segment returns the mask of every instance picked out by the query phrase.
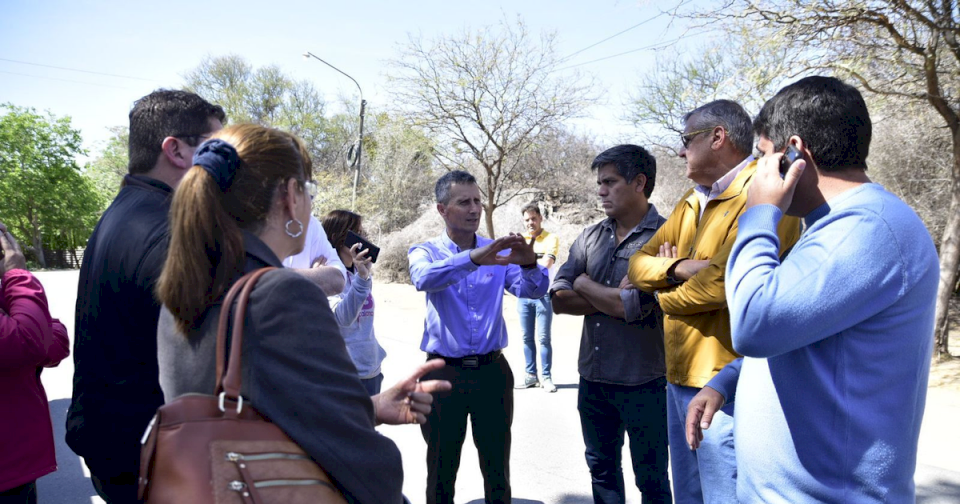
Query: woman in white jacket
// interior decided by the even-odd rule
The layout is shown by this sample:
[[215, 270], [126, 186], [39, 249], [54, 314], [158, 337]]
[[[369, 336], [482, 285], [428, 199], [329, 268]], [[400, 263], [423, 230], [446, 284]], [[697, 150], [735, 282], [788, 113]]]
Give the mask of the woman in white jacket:
[[360, 243], [354, 244], [351, 248], [344, 245], [349, 230], [363, 237], [362, 216], [346, 210], [333, 210], [322, 219], [322, 225], [331, 244], [337, 252], [348, 272], [345, 287], [341, 293], [327, 298], [338, 322], [350, 356], [356, 367], [360, 380], [371, 395], [379, 394], [383, 378], [381, 364], [387, 354], [377, 341], [374, 332], [374, 300], [372, 294], [372, 260], [367, 256], [368, 250], [359, 251]]

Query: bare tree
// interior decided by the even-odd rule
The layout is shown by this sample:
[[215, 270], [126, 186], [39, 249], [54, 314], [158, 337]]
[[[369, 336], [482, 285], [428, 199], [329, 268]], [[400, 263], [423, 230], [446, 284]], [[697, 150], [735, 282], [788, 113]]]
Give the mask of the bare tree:
[[940, 276], [935, 319], [935, 344], [939, 357], [948, 358], [947, 322], [949, 301], [957, 283], [960, 260], [960, 11], [955, 0], [727, 0], [718, 8], [715, 4], [693, 16], [710, 22], [730, 26], [751, 26], [755, 38], [770, 46], [791, 49], [791, 65], [802, 70], [832, 73], [855, 80], [862, 88], [875, 95], [901, 98], [922, 103], [936, 111], [950, 135], [953, 164], [950, 174], [950, 204], [940, 244]]
[[558, 58], [555, 49], [555, 34], [547, 32], [534, 41], [520, 20], [514, 23], [504, 21], [495, 27], [486, 27], [428, 41], [412, 36], [393, 64], [399, 71], [390, 78], [396, 100], [417, 125], [424, 128], [436, 141], [433, 153], [437, 161], [447, 169], [470, 169], [476, 166], [482, 172], [480, 188], [483, 195], [487, 233], [494, 238], [493, 211], [523, 192], [523, 187], [506, 183], [520, 167], [520, 161], [541, 132], [580, 114], [594, 99], [578, 74], [562, 74], [557, 71]]
[[719, 99], [727, 99], [737, 101], [750, 113], [758, 112], [765, 99], [770, 96], [788, 79], [795, 76], [788, 64], [786, 48], [767, 45], [752, 36], [752, 28], [731, 23], [711, 41], [704, 43], [687, 54], [659, 52], [656, 57], [657, 63], [652, 70], [643, 72], [638, 78], [639, 85], [632, 93], [626, 108], [628, 117], [640, 130], [644, 144], [659, 147], [676, 155], [679, 147], [679, 135], [684, 127], [683, 115], [706, 103]]

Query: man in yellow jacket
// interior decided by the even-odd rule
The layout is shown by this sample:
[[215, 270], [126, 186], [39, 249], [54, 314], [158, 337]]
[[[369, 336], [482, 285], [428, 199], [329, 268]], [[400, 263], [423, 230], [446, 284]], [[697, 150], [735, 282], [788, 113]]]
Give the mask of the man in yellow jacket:
[[[676, 504], [736, 502], [736, 464], [733, 435], [733, 391], [719, 391], [728, 403], [717, 413], [698, 450], [693, 452], [687, 447], [684, 424], [688, 405], [693, 396], [729, 363], [740, 357], [734, 350], [731, 339], [730, 318], [724, 291], [724, 271], [737, 231], [737, 219], [744, 210], [748, 187], [756, 169], [756, 163], [750, 154], [753, 145], [752, 122], [740, 104], [727, 100], [718, 100], [699, 107], [684, 116], [685, 129], [681, 136], [682, 147], [679, 154], [687, 162], [687, 175], [696, 185], [683, 196], [663, 226], [630, 260], [628, 279], [635, 287], [655, 295], [664, 314], [664, 344], [666, 361], [668, 434]], [[781, 242], [781, 252], [788, 249], [799, 238], [800, 226], [797, 218], [782, 219], [778, 230]]]

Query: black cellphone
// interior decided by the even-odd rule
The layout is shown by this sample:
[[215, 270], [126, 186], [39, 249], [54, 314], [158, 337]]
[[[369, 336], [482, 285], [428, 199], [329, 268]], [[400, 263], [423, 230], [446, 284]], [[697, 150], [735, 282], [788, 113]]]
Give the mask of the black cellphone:
[[797, 148], [791, 144], [788, 144], [787, 148], [784, 154], [781, 158], [779, 168], [781, 178], [783, 178], [792, 164], [798, 159], [802, 158], [802, 153]]
[[352, 231], [348, 231], [345, 240], [345, 246], [350, 249], [355, 243], [360, 243], [361, 245], [358, 251], [369, 250], [367, 257], [370, 258], [372, 263], [376, 263], [380, 251], [379, 247], [375, 246], [370, 242]]

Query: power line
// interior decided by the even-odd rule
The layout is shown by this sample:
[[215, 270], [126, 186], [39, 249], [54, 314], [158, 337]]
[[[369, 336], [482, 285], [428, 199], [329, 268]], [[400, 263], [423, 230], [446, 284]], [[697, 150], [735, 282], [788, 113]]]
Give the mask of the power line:
[[98, 75], [113, 77], [143, 81], [156, 83], [161, 82], [152, 79], [148, 79], [137, 77], [127, 76], [107, 73], [64, 67], [28, 62], [4, 58], [0, 58], [0, 61], [3, 61], [33, 66], [63, 70]]
[[681, 40], [686, 36], [695, 36], [710, 30], [703, 30], [703, 31], [685, 35], [671, 40], [660, 42], [646, 46], [630, 50], [612, 55], [564, 67], [557, 70], [557, 71], [561, 71], [589, 64], [629, 54], [645, 50], [656, 49], [670, 45]]
[[80, 84], [117, 89], [130, 90], [130, 88], [101, 84], [65, 79], [58, 78], [33, 75], [6, 71], [0, 70], [0, 73], [14, 75], [23, 76], [41, 79], [45, 79]]
[[605, 42], [654, 20], [662, 16], [665, 12], [660, 12], [660, 13], [639, 23], [608, 37], [575, 52], [565, 57], [561, 58], [558, 62], [563, 62], [568, 60], [574, 56]]

